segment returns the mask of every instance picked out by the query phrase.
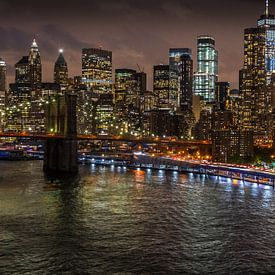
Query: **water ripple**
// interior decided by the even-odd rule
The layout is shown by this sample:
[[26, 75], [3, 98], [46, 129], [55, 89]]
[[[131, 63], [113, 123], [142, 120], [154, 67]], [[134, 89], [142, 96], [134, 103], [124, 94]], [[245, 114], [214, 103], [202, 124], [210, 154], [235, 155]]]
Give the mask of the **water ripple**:
[[150, 171], [139, 171], [94, 167], [82, 166], [79, 177], [60, 180], [57, 186], [51, 186], [41, 170], [41, 162], [26, 162], [12, 163], [0, 162], [1, 175], [0, 184], [0, 274], [104, 274], [108, 273], [121, 274], [175, 274], [179, 273], [198, 274], [251, 274], [275, 272], [275, 193], [273, 189], [241, 183], [237, 184], [223, 179], [210, 178], [200, 175], [189, 175]]

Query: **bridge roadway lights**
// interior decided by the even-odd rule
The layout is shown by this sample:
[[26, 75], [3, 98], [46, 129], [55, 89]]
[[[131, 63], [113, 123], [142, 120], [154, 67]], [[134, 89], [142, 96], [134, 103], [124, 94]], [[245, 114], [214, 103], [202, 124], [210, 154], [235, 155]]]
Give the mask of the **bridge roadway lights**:
[[50, 138], [45, 142], [45, 148], [44, 163], [43, 168], [45, 172], [62, 173], [78, 173], [77, 140], [75, 139], [66, 138], [62, 139]]

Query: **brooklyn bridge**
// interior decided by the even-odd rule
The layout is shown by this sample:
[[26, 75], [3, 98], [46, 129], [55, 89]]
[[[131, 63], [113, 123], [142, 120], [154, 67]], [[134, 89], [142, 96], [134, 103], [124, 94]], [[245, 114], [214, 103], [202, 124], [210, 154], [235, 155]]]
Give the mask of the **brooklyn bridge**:
[[58, 98], [47, 105], [46, 116], [46, 131], [42, 133], [16, 132], [0, 132], [0, 138], [20, 138], [34, 140], [40, 140], [45, 142], [44, 163], [44, 171], [65, 172], [77, 172], [78, 168], [78, 141], [97, 141], [134, 143], [142, 147], [143, 146], [149, 144], [163, 145], [176, 148], [188, 149], [189, 148], [194, 148], [206, 154], [211, 154], [211, 147], [212, 145], [210, 141], [199, 141], [193, 140], [187, 141], [174, 138], [166, 138], [154, 137], [154, 138], [130, 136], [100, 135], [90, 134], [92, 135], [81, 135], [77, 133], [76, 103], [77, 95], [68, 93], [66, 95], [57, 97]]

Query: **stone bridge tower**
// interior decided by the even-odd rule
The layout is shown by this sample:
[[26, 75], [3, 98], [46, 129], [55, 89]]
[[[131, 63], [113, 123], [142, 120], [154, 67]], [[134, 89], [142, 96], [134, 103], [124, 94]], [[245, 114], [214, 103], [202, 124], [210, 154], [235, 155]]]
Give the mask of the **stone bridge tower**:
[[77, 144], [76, 107], [77, 96], [73, 94], [67, 93], [65, 95], [61, 95], [49, 97], [46, 109], [46, 130], [48, 134], [53, 136], [48, 138], [45, 144], [44, 167], [44, 171], [49, 172], [55, 172], [76, 173], [78, 169]]

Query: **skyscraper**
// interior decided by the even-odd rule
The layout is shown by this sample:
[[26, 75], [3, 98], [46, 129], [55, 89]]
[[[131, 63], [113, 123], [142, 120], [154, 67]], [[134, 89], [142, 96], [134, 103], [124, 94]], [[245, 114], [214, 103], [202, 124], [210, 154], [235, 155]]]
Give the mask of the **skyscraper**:
[[85, 125], [81, 126], [85, 133], [96, 133], [105, 135], [110, 133], [112, 123], [110, 123], [113, 119], [113, 112], [112, 75], [112, 52], [100, 49], [90, 48], [82, 49], [82, 84], [84, 84], [86, 88], [82, 96], [83, 100], [85, 97], [85, 104], [80, 105], [80, 113], [84, 113], [86, 118]]
[[3, 59], [0, 58], [0, 91], [6, 91], [6, 76], [7, 72], [6, 63]]
[[30, 79], [29, 79], [31, 87], [31, 88], [35, 90], [40, 88], [41, 87], [42, 77], [42, 68], [41, 63], [40, 52], [37, 44], [35, 39], [33, 39], [33, 40], [28, 58], [29, 68], [29, 75]]
[[28, 84], [30, 83], [29, 68], [29, 63], [28, 56], [23, 56], [15, 65], [15, 83], [20, 84]]
[[245, 29], [244, 34], [244, 66], [240, 73], [240, 88], [242, 104], [242, 128], [245, 130], [253, 130], [254, 134], [254, 144], [259, 145], [270, 145], [272, 142], [272, 112], [271, 89], [271, 79], [275, 69], [275, 17], [269, 13], [269, 6], [267, 0], [265, 12], [260, 18], [257, 23], [257, 27]]
[[177, 71], [179, 80], [179, 106], [181, 111], [190, 111], [192, 108], [193, 86], [193, 64], [192, 55], [191, 57], [192, 52], [191, 49], [187, 48], [173, 48], [169, 50], [169, 62], [170, 66], [175, 67]]
[[34, 39], [28, 56], [23, 56], [15, 65], [15, 83], [11, 84], [8, 92], [7, 101], [7, 110], [6, 114], [7, 118], [7, 129], [18, 131], [41, 132], [44, 130], [45, 117], [44, 116], [43, 101], [41, 89], [42, 75], [42, 70], [40, 54], [36, 40]]
[[92, 90], [94, 92], [98, 94], [109, 92], [111, 92], [112, 88], [112, 52], [100, 49], [91, 48], [87, 48], [82, 50], [82, 82], [86, 85], [88, 90]]
[[61, 85], [60, 86], [61, 90], [65, 90], [68, 85], [68, 70], [67, 63], [63, 55], [63, 51], [61, 48], [59, 51], [59, 55], [55, 63], [54, 70], [54, 82]]
[[168, 109], [172, 111], [176, 110], [178, 106], [178, 76], [177, 69], [168, 65], [158, 65], [154, 67], [153, 92], [155, 97], [156, 97], [156, 105], [157, 109]]
[[[140, 128], [141, 119], [141, 108], [143, 95], [146, 93], [146, 74], [143, 72], [137, 72], [131, 69], [115, 69], [115, 112], [116, 120], [118, 123], [119, 129], [127, 129], [127, 132], [134, 134], [139, 134], [141, 127]], [[119, 133], [124, 131], [120, 130]]]
[[129, 104], [137, 101], [138, 96], [136, 76], [136, 71], [131, 69], [116, 69], [115, 72], [115, 100], [116, 104], [120, 104], [121, 103], [125, 104]]
[[201, 96], [203, 102], [207, 104], [208, 103], [213, 103], [215, 100], [215, 86], [218, 79], [218, 53], [215, 47], [215, 40], [210, 36], [199, 36], [197, 42], [197, 70], [194, 75], [194, 94]]
[[6, 65], [5, 61], [0, 58], [0, 130], [3, 130], [4, 128], [5, 120], [6, 94]]
[[228, 82], [217, 82], [215, 91], [216, 91], [215, 97], [216, 99], [217, 109], [222, 110], [220, 111], [225, 111], [226, 109], [226, 104], [229, 96], [230, 88], [230, 83]]
[[5, 117], [6, 109], [5, 111], [6, 103], [6, 92], [4, 91], [0, 91], [0, 131], [3, 131], [5, 126]]
[[131, 104], [137, 108], [139, 108], [141, 95], [145, 93], [146, 91], [146, 74], [142, 72], [139, 73], [134, 70], [130, 69], [116, 69], [115, 72], [115, 102], [117, 103], [122, 102], [126, 104], [127, 105]]

